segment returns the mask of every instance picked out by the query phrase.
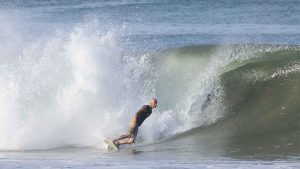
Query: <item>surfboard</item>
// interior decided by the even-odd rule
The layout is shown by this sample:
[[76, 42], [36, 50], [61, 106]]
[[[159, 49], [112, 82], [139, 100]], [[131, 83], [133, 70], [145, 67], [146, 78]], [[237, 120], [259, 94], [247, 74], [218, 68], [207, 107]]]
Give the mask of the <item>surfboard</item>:
[[113, 141], [107, 138], [105, 138], [104, 140], [104, 144], [105, 142], [108, 146], [108, 148], [106, 149], [111, 150], [109, 149], [119, 150], [118, 146], [117, 146], [112, 142]]

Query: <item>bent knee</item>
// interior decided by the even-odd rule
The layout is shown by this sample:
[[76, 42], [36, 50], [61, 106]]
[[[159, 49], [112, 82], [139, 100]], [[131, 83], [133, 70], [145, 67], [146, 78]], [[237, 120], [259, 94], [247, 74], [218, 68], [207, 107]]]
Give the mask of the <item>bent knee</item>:
[[130, 144], [135, 143], [135, 139], [131, 138], [130, 138], [128, 142]]
[[131, 133], [128, 133], [126, 134], [127, 138], [131, 138], [132, 133], [131, 135]]

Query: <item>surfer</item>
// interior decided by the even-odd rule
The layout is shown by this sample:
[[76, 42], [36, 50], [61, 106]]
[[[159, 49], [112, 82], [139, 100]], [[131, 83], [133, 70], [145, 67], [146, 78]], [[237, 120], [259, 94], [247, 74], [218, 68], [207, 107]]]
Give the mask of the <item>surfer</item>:
[[122, 144], [130, 144], [134, 143], [138, 132], [138, 127], [141, 126], [141, 125], [145, 119], [151, 115], [152, 111], [152, 109], [156, 108], [157, 104], [157, 99], [153, 98], [152, 98], [149, 105], [143, 105], [141, 108], [130, 121], [129, 124], [128, 129], [128, 133], [120, 136], [117, 138], [111, 141], [113, 141], [113, 142], [117, 147]]

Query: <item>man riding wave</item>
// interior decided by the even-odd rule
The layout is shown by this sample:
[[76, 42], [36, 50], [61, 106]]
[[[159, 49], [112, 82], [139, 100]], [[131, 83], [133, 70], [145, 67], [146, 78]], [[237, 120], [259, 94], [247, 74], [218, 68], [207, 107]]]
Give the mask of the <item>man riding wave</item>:
[[112, 141], [117, 147], [122, 144], [130, 144], [134, 143], [138, 132], [138, 128], [139, 128], [146, 118], [150, 116], [152, 112], [152, 109], [156, 108], [157, 104], [157, 99], [153, 98], [152, 98], [149, 105], [143, 105], [140, 110], [138, 110], [134, 117], [130, 120], [128, 128], [128, 132], [125, 134], [120, 136]]

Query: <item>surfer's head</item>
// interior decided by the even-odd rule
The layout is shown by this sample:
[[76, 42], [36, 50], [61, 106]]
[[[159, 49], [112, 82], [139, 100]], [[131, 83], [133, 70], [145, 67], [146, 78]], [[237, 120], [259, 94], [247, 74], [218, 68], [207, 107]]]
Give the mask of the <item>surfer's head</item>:
[[152, 109], [156, 108], [157, 104], [157, 99], [155, 98], [151, 98], [150, 102], [150, 106]]

